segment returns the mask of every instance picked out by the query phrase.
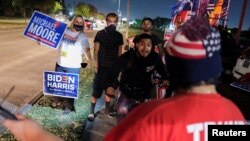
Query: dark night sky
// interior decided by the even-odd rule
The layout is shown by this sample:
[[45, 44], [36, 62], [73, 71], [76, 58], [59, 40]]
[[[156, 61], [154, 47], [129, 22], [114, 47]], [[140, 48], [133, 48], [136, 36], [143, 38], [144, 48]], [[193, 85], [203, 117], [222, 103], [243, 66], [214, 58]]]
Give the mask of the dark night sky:
[[[175, 5], [177, 0], [130, 0], [131, 4], [130, 12], [131, 16], [131, 19], [139, 18], [143, 18], [145, 16], [149, 17], [154, 18], [158, 16], [163, 17], [170, 18], [170, 6]], [[75, 3], [80, 2], [85, 2], [93, 5], [96, 6], [99, 12], [107, 13], [110, 12], [117, 12], [118, 8], [118, 0], [75, 0]], [[238, 27], [238, 25], [240, 17], [243, 0], [231, 0], [231, 2], [229, 12], [228, 21], [227, 25], [230, 27]], [[250, 1], [248, 1], [247, 8], [243, 25], [243, 29], [248, 29], [250, 26]], [[121, 5], [122, 17], [126, 16], [126, 6], [127, 0], [119, 0], [121, 1]], [[73, 3], [73, 0], [69, 0]]]

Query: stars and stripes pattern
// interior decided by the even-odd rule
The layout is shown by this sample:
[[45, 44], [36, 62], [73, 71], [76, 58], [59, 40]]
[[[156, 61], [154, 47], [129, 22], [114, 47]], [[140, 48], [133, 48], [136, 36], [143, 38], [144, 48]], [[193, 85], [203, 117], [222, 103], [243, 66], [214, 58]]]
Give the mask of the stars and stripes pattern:
[[171, 5], [172, 15], [171, 13], [172, 17], [176, 16], [176, 14], [178, 14], [182, 11], [190, 10], [192, 9], [188, 6], [187, 5], [189, 2], [190, 4], [190, 0], [183, 0], [179, 1], [176, 5], [172, 6]]
[[[223, 25], [225, 26], [227, 19], [228, 12], [229, 10], [230, 0], [224, 0], [223, 2], [222, 9], [221, 13], [218, 15], [212, 16], [214, 17], [209, 17], [211, 22], [210, 21], [211, 26], [218, 26], [219, 20], [222, 20], [223, 21]], [[207, 14], [210, 15], [211, 15], [215, 8], [215, 6], [218, 0], [210, 0], [210, 1], [207, 7]]]
[[205, 58], [206, 54], [206, 53], [203, 46], [201, 41], [191, 42], [180, 32], [177, 32], [170, 41], [169, 44], [169, 50], [171, 55], [179, 58], [188, 59], [194, 59]]
[[202, 59], [209, 58], [213, 57], [214, 53], [218, 53], [221, 47], [220, 44], [220, 33], [213, 28], [212, 27], [211, 32], [204, 40], [192, 41], [188, 40], [185, 36], [181, 31], [176, 32], [169, 42], [167, 46], [168, 51], [170, 55], [176, 57], [184, 59]]
[[223, 7], [222, 5], [223, 10], [222, 8], [222, 14], [221, 12], [220, 18], [226, 19], [226, 18], [228, 14], [230, 4], [230, 0], [224, 0]]
[[227, 22], [227, 18], [230, 5], [230, 0], [224, 0], [223, 9], [221, 15], [221, 19], [223, 19], [223, 26], [225, 27]]

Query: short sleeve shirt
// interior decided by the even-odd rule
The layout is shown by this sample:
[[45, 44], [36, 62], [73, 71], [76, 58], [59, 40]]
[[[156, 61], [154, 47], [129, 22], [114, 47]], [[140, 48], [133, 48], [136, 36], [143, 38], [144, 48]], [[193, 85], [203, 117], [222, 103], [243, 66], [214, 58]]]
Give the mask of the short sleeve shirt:
[[95, 37], [94, 42], [96, 42], [100, 43], [100, 46], [98, 56], [98, 62], [100, 67], [110, 67], [113, 63], [118, 57], [119, 47], [121, 45], [123, 45], [123, 38], [122, 34], [116, 31], [112, 32], [108, 32], [104, 29], [98, 32], [97, 33]]
[[68, 29], [67, 28], [62, 39], [60, 43], [60, 45], [58, 49], [59, 55], [58, 61], [57, 62], [60, 66], [72, 68], [80, 68], [81, 66], [83, 51], [84, 48], [90, 48], [89, 43], [86, 35], [82, 33], [74, 32], [73, 32]]

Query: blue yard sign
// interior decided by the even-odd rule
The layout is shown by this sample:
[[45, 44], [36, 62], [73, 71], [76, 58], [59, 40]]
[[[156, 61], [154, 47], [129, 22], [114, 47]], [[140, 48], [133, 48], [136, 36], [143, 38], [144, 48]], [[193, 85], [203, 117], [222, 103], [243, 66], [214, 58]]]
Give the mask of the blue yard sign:
[[79, 78], [79, 74], [70, 73], [54, 72], [50, 71], [46, 71], [44, 72], [43, 83], [43, 93], [46, 95], [51, 95], [61, 97], [75, 98], [76, 100], [78, 97]]
[[36, 11], [35, 11], [32, 16], [30, 21], [24, 32], [24, 34], [25, 36], [44, 44], [50, 47], [55, 49], [58, 47], [59, 43], [63, 36], [64, 32], [67, 27], [67, 24], [56, 20], [55, 19], [40, 12]]

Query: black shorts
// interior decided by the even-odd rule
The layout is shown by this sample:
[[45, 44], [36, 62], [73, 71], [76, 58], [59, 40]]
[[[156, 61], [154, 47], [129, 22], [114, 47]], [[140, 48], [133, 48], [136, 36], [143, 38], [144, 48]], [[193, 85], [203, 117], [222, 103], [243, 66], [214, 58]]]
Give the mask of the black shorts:
[[107, 73], [107, 71], [111, 68], [105, 67], [100, 67], [99, 69], [98, 67], [98, 71], [97, 74], [96, 72], [94, 76], [92, 88], [93, 88], [92, 96], [96, 98], [100, 98], [104, 89], [104, 80]]

